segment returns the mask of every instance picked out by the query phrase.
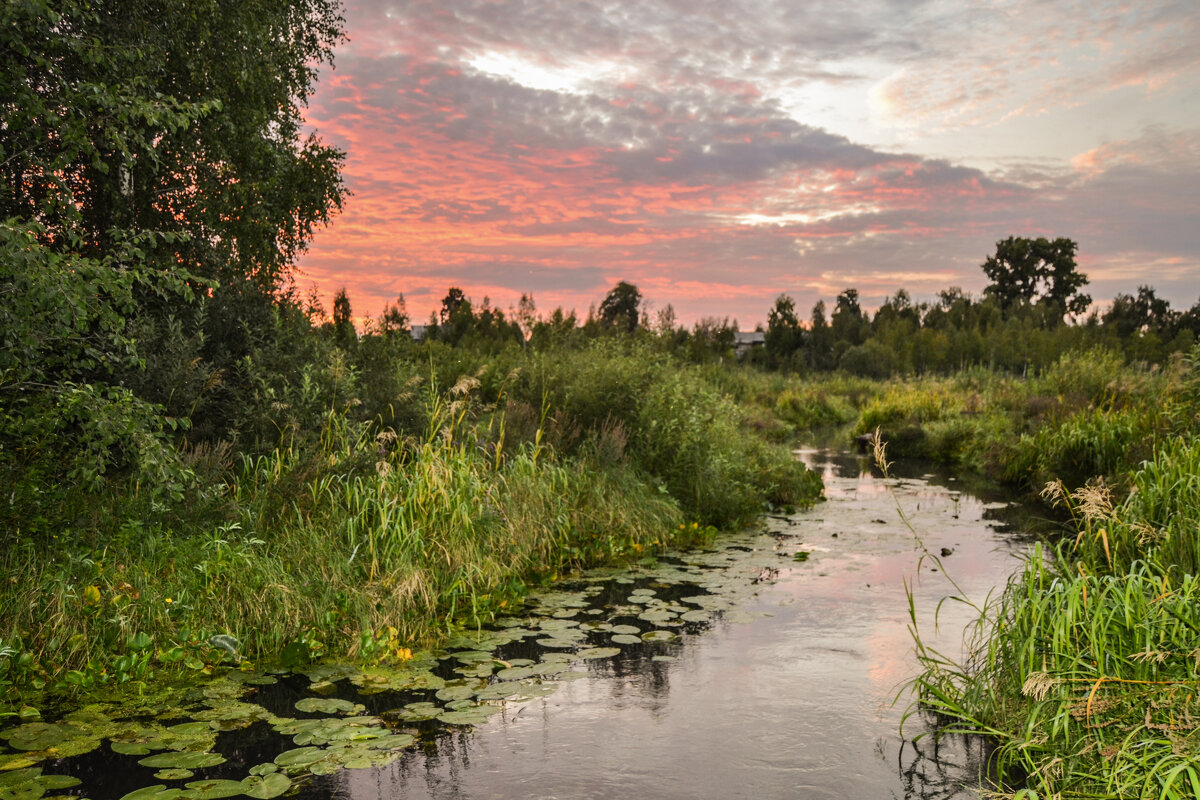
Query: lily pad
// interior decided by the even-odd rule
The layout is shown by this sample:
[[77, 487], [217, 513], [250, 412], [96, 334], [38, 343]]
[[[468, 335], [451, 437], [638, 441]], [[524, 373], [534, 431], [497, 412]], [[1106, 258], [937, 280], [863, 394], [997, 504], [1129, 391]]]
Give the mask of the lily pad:
[[201, 737], [206, 736], [212, 733], [212, 727], [205, 721], [183, 723], [171, 726], [166, 729], [168, 733], [175, 736], [188, 737]]
[[0, 798], [4, 798], [4, 800], [36, 800], [44, 795], [48, 789], [35, 781], [32, 781], [13, 786], [0, 788]]
[[182, 790], [178, 789], [169, 789], [164, 785], [158, 784], [140, 788], [128, 793], [119, 800], [173, 800], [182, 794]]
[[471, 665], [490, 662], [493, 660], [493, 653], [480, 650], [468, 650], [451, 653], [450, 656], [462, 664]]
[[534, 671], [532, 666], [514, 666], [499, 670], [496, 674], [496, 677], [502, 680], [517, 680], [529, 677], [533, 675]]
[[124, 755], [137, 755], [141, 756], [150, 754], [153, 750], [146, 743], [138, 742], [112, 741], [110, 744], [110, 748], [113, 752]]
[[243, 793], [258, 800], [271, 800], [282, 795], [292, 787], [292, 781], [288, 776], [278, 771], [261, 776], [252, 776], [242, 781]]
[[407, 747], [414, 743], [416, 739], [413, 735], [402, 733], [391, 733], [363, 743], [368, 749], [382, 751], [395, 750]]
[[326, 714], [345, 713], [352, 713], [362, 710], [362, 707], [344, 699], [334, 698], [308, 697], [296, 702], [295, 707], [300, 711], [306, 713], [322, 713]]
[[43, 771], [41, 767], [27, 767], [0, 774], [0, 788], [5, 788], [34, 782], [41, 775]]
[[537, 644], [547, 648], [568, 649], [575, 648], [579, 642], [556, 638], [546, 638], [537, 640]]
[[611, 632], [614, 634], [625, 635], [640, 635], [642, 631], [638, 627], [630, 625], [616, 625], [611, 628]]
[[315, 763], [325, 758], [328, 752], [318, 747], [301, 747], [280, 753], [274, 760], [275, 764], [281, 767], [304, 767]]
[[51, 723], [39, 722], [30, 722], [5, 731], [0, 732], [0, 737], [8, 740], [9, 746], [16, 750], [31, 751], [38, 751], [47, 749], [61, 744], [71, 736], [72, 731], [64, 726]]
[[490, 714], [486, 707], [477, 706], [469, 710], [449, 711], [444, 712], [437, 717], [438, 721], [452, 725], [476, 725], [481, 724], [487, 720]]
[[172, 751], [157, 754], [140, 759], [138, 763], [146, 767], [159, 768], [198, 769], [219, 765], [226, 761], [225, 757], [218, 753], [187, 751], [178, 752]]
[[587, 660], [609, 658], [619, 654], [621, 652], [619, 648], [611, 647], [597, 647], [583, 650], [576, 655], [580, 658]]
[[610, 637], [611, 641], [616, 644], [642, 644], [641, 636], [625, 634], [619, 634]]
[[245, 788], [242, 781], [237, 781], [222, 779], [194, 781], [185, 784], [187, 791], [184, 795], [190, 800], [216, 800], [243, 794]]
[[642, 634], [641, 638], [643, 642], [668, 642], [673, 641], [679, 638], [677, 634], [671, 631], [659, 630], [654, 630]]
[[194, 776], [194, 772], [190, 770], [182, 768], [166, 768], [154, 773], [154, 777], [163, 780], [184, 780]]
[[458, 700], [464, 700], [472, 698], [478, 688], [478, 684], [469, 684], [465, 685], [447, 686], [436, 693], [438, 699], [446, 702]]

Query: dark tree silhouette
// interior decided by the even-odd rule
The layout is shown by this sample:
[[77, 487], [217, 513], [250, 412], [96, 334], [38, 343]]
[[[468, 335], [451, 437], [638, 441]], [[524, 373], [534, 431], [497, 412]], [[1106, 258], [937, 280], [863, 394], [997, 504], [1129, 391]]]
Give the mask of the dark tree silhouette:
[[600, 306], [598, 311], [600, 320], [607, 328], [621, 328], [629, 332], [635, 331], [639, 325], [642, 295], [635, 285], [621, 281], [607, 294]]
[[988, 257], [981, 267], [991, 282], [984, 293], [996, 300], [1005, 311], [1021, 303], [1033, 304], [1040, 302], [1060, 309], [1062, 314], [1084, 312], [1091, 302], [1090, 296], [1081, 293], [1080, 288], [1088, 283], [1087, 277], [1078, 271], [1075, 258], [1078, 246], [1072, 239], [1060, 238], [1051, 241], [1044, 238], [1032, 239], [1017, 237], [1010, 237], [997, 243], [995, 255]]

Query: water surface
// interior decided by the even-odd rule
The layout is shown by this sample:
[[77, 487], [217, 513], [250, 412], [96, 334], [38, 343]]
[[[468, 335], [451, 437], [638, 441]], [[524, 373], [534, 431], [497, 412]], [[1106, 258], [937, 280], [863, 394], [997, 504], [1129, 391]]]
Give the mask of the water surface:
[[[917, 672], [905, 586], [913, 592], [921, 637], [945, 654], [961, 653], [963, 629], [978, 613], [966, 602], [945, 602], [935, 627], [934, 609], [953, 590], [947, 572], [977, 605], [1006, 582], [1025, 540], [1012, 506], [978, 486], [969, 491], [951, 476], [918, 473], [884, 480], [861, 457], [812, 449], [799, 455], [823, 476], [828, 501], [796, 514], [768, 516], [761, 528], [721, 538], [712, 549], [663, 558], [659, 567], [604, 572], [533, 601], [513, 640], [494, 649], [482, 643], [453, 645], [426, 675], [455, 687], [361, 693], [348, 673], [326, 665], [299, 675], [257, 678], [233, 713], [198, 689], [196, 712], [220, 733], [187, 749], [212, 749], [228, 760], [182, 777], [165, 777], [108, 744], [83, 757], [45, 762], [46, 772], [83, 779], [70, 793], [103, 800], [155, 785], [171, 790], [153, 800], [230, 796], [203, 792], [204, 781], [242, 781], [247, 775], [287, 768], [296, 780], [291, 795], [313, 800], [499, 800], [616, 798], [974, 798], [981, 778], [982, 742], [914, 740], [928, 725], [915, 714], [900, 733], [900, 720], [911, 699], [901, 688]], [[381, 724], [418, 738], [382, 767], [369, 750], [297, 768], [281, 753], [312, 744], [322, 748], [313, 759], [337, 752], [337, 741], [294, 738], [296, 718], [320, 718], [326, 712], [334, 724], [367, 725], [370, 737], [388, 733]], [[310, 682], [347, 706], [339, 711], [313, 711]], [[496, 712], [476, 727], [451, 724], [473, 709]], [[554, 686], [555, 692], [530, 700], [499, 699], [509, 687], [533, 696]], [[404, 710], [414, 700], [442, 715], [434, 721]], [[184, 721], [170, 709], [157, 712], [157, 726]], [[517, 677], [511, 667], [524, 663], [544, 672]], [[571, 670], [562, 680], [549, 665]]]
[[[915, 593], [923, 638], [949, 652], [959, 652], [963, 628], [976, 614], [962, 603], [945, 603], [935, 632], [933, 614], [937, 601], [954, 590], [928, 558], [917, 572], [922, 553], [897, 510], [898, 503], [931, 551], [952, 550], [943, 565], [973, 600], [980, 602], [1012, 573], [1023, 538], [1001, 530], [1006, 502], [987, 502], [934, 475], [884, 481], [858, 456], [806, 450], [800, 456], [823, 475], [828, 501], [787, 518], [768, 518], [770, 534], [748, 538], [747, 546], [789, 554], [799, 548], [811, 554], [804, 563], [782, 556], [758, 584], [757, 596], [700, 634], [684, 636], [668, 664], [629, 654], [592, 667], [590, 679], [570, 682], [552, 696], [524, 705], [473, 731], [439, 741], [436, 753], [414, 753], [376, 773], [346, 773], [332, 780], [329, 790], [339, 798], [471, 799], [658, 797], [662, 798], [971, 798], [978, 778], [980, 743], [905, 741], [898, 731], [908, 695], [893, 703], [901, 687], [916, 671], [905, 593], [906, 579]], [[904, 731], [911, 737], [927, 729], [915, 718]]]

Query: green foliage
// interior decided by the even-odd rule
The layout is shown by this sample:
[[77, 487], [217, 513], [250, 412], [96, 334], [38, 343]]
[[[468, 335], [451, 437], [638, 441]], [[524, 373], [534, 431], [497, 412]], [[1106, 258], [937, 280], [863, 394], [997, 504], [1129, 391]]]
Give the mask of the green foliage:
[[[1094, 353], [1065, 360], [1046, 382], [1078, 387], [1098, 404], [1036, 430], [1028, 449], [1042, 465], [1074, 465], [1084, 477], [1114, 472], [1131, 487], [1123, 500], [1105, 481], [1092, 480], [1072, 492], [1061, 479], [1047, 484], [1042, 496], [1070, 512], [1069, 533], [1049, 553], [1039, 544], [999, 598], [980, 616], [970, 656], [960, 663], [917, 645], [925, 671], [916, 681], [922, 704], [949, 722], [941, 732], [984, 733], [999, 745], [993, 759], [1005, 780], [1025, 784], [1018, 797], [1196, 797], [1196, 686], [1200, 679], [1196, 642], [1200, 626], [1200, 539], [1200, 440], [1194, 396], [1184, 390], [1162, 394], [1163, 383], [1191, 385], [1200, 372], [1191, 358], [1182, 374], [1148, 382], [1125, 369], [1112, 373], [1112, 355]], [[1178, 427], [1160, 439], [1142, 463], [1123, 475], [1142, 441], [1157, 441], [1150, 423]], [[1123, 384], [1139, 387], [1135, 392], [1112, 391]]]
[[637, 287], [622, 280], [610, 290], [601, 303], [599, 309], [599, 319], [604, 326], [632, 333], [636, 330], [640, 322], [642, 296]]
[[[189, 292], [183, 281], [145, 268], [138, 240], [130, 242], [101, 259], [58, 253], [39, 242], [40, 225], [24, 231], [12, 222], [0, 223], [0, 339], [0, 471], [10, 489], [3, 512], [7, 532], [25, 528], [26, 534], [62, 518], [54, 510], [62, 501], [54, 495], [75, 488], [94, 493], [115, 476], [127, 476], [151, 489], [178, 497], [189, 479], [167, 435], [181, 424], [122, 386], [110, 383], [114, 369], [136, 367], [142, 359], [125, 318], [139, 293], [153, 292], [163, 297], [188, 298]], [[31, 505], [42, 513], [40, 520], [27, 514]]]
[[996, 253], [987, 258], [982, 268], [991, 283], [985, 293], [997, 299], [1002, 308], [1007, 309], [1017, 304], [1043, 303], [1052, 308], [1060, 320], [1064, 313], [1079, 314], [1086, 310], [1091, 301], [1090, 297], [1081, 293], [1080, 288], [1088, 283], [1086, 276], [1078, 272], [1075, 257], [1079, 245], [1070, 239], [1060, 238], [1051, 241], [1044, 238], [1030, 239], [1015, 237], [1009, 237], [996, 243]]

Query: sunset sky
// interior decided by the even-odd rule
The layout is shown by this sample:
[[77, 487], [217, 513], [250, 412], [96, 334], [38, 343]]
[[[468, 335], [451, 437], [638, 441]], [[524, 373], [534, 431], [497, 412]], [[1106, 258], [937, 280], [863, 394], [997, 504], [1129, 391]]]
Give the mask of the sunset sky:
[[345, 285], [357, 316], [375, 316], [401, 292], [416, 323], [423, 322], [452, 285], [506, 310], [528, 291], [543, 314], [560, 305], [584, 314], [620, 279], [637, 284], [654, 312], [669, 303], [687, 325], [702, 316], [735, 317], [743, 330], [762, 322], [779, 292], [793, 295], [804, 318], [814, 302], [855, 286], [869, 308], [904, 286], [920, 301], [951, 285], [978, 294], [986, 283], [978, 265], [1008, 235], [1071, 237], [1097, 301], [1150, 284], [1179, 309], [1200, 299], [1200, 3], [1179, 2], [839, 0], [449, 0], [351, 3], [345, 10], [348, 39], [322, 77], [306, 117], [326, 141], [347, 151], [345, 178], [353, 196], [300, 262], [302, 288], [315, 283], [326, 299]]

